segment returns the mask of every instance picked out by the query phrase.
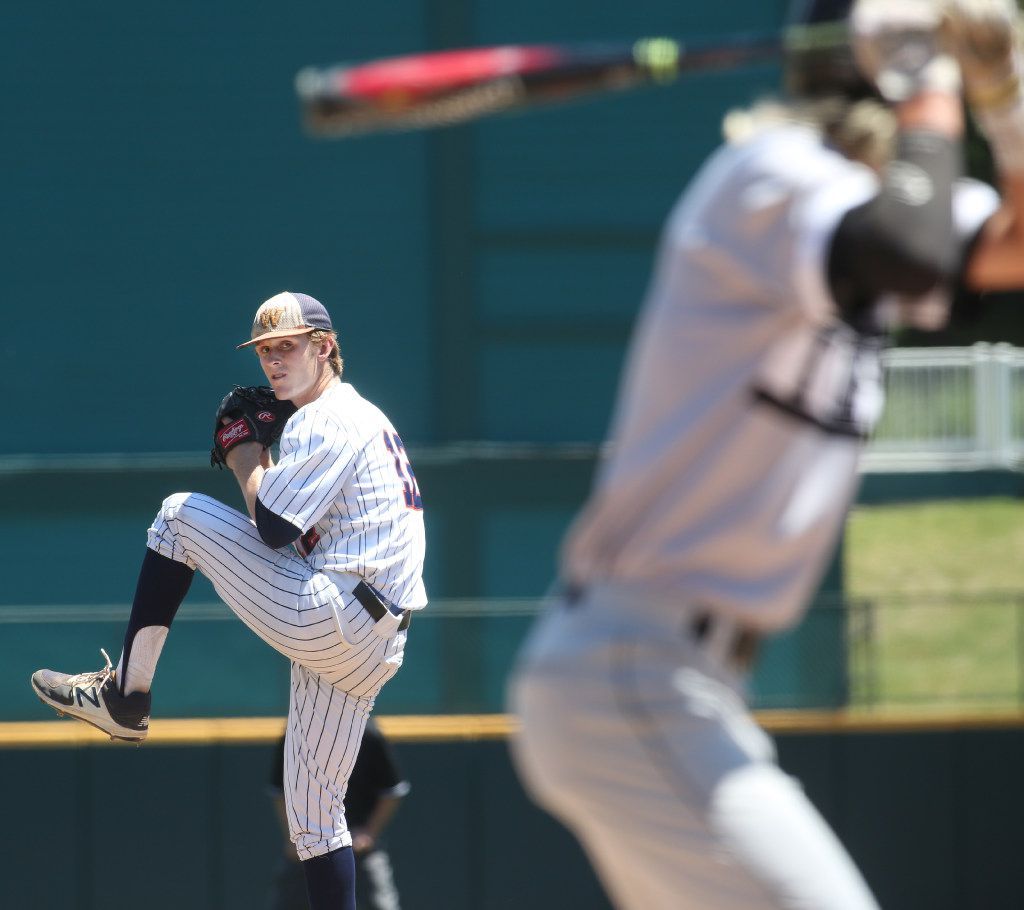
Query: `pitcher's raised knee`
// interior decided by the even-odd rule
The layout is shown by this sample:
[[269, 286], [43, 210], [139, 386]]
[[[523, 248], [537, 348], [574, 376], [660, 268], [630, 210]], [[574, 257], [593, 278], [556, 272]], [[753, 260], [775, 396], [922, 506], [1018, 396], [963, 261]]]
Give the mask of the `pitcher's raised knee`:
[[172, 494], [165, 498], [161, 506], [160, 515], [167, 519], [171, 519], [175, 517], [185, 503], [193, 494], [189, 492], [178, 492]]
[[165, 498], [148, 531], [147, 544], [149, 548], [167, 557], [193, 565], [186, 553], [179, 536], [180, 525], [177, 519], [193, 494], [188, 492], [178, 492]]

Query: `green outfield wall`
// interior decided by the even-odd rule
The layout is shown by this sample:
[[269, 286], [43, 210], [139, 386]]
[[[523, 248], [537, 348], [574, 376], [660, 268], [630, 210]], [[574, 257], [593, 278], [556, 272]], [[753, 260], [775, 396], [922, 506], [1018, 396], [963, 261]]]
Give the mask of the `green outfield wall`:
[[[266, 792], [271, 760], [271, 742], [244, 745], [42, 748], [11, 748], [12, 737], [0, 728], [7, 746], [0, 753], [7, 816], [20, 822], [9, 825], [3, 853], [2, 906], [62, 910], [98, 910], [123, 901], [125, 893], [151, 910], [251, 910], [264, 906], [282, 845]], [[842, 721], [821, 721], [817, 728], [775, 733], [781, 764], [798, 778], [855, 858], [886, 910], [987, 910], [1024, 906], [1024, 870], [1019, 862], [1017, 821], [1024, 810], [1024, 790], [1018, 770], [1024, 760], [1024, 732], [1019, 718], [997, 724], [969, 723], [903, 730], [896, 725], [843, 729]], [[388, 839], [405, 910], [506, 910], [526, 906], [542, 910], [609, 907], [580, 851], [564, 829], [528, 802], [513, 772], [504, 738], [396, 742], [397, 756], [413, 786], [393, 824]]]
[[[293, 9], [269, 2], [179, 3], [159, 8], [113, 0], [97, 9], [62, 0], [54, 4], [15, 4], [5, 12], [0, 160], [5, 216], [0, 222], [6, 320], [0, 343], [7, 393], [19, 416], [0, 437], [0, 608], [55, 607], [85, 610], [56, 637], [26, 616], [2, 629], [11, 683], [40, 661], [91, 665], [101, 644], [117, 651], [118, 613], [130, 599], [147, 525], [163, 497], [177, 490], [199, 490], [239, 503], [232, 480], [204, 467], [214, 407], [230, 384], [262, 379], [252, 354], [236, 351], [259, 301], [283, 288], [308, 291], [328, 303], [340, 331], [347, 378], [391, 416], [414, 458], [426, 499], [428, 591], [433, 599], [539, 597], [552, 583], [560, 537], [588, 491], [598, 443], [604, 437], [624, 350], [646, 285], [661, 222], [690, 176], [719, 141], [722, 112], [776, 89], [780, 67], [772, 62], [468, 126], [331, 143], [304, 134], [292, 85], [299, 68], [434, 48], [526, 41], [622, 41], [655, 33], [687, 37], [777, 29], [786, 2], [592, 4], [498, 7], [469, 0], [401, 0], [385, 9], [311, 1]], [[429, 678], [448, 678], [457, 664], [495, 700], [520, 629], [511, 638], [468, 620], [457, 634], [418, 632]], [[210, 628], [178, 649], [193, 665], [221, 654], [247, 670], [268, 665], [242, 633]], [[802, 650], [834, 653], [838, 676], [807, 694], [807, 676], [789, 656], [778, 664], [783, 688], [799, 701], [842, 701], [841, 635]], [[423, 700], [426, 710], [460, 710], [478, 696], [448, 682]], [[207, 710], [265, 711], [279, 696], [254, 690], [240, 705], [230, 698]], [[213, 600], [209, 587], [197, 582], [189, 604]], [[834, 593], [841, 582], [836, 568], [824, 587]], [[0, 715], [21, 716], [17, 697]]]
[[[432, 599], [539, 598], [553, 581], [560, 539], [589, 487], [629, 332], [646, 283], [660, 223], [683, 185], [718, 141], [722, 111], [775, 89], [780, 71], [771, 63], [538, 112], [444, 130], [326, 142], [303, 134], [291, 82], [300, 66], [432, 48], [511, 41], [614, 40], [655, 33], [689, 36], [776, 28], [786, 3], [579, 5], [498, 9], [468, 0], [403, 0], [386, 11], [313, 1], [294, 11], [269, 3], [181, 3], [159, 9], [115, 0], [97, 10], [68, 2], [13, 5], [5, 23], [2, 167], [6, 218], [0, 219], [7, 321], [0, 340], [8, 397], [18, 417], [0, 437], [0, 602], [4, 657], [0, 673], [13, 687], [41, 662], [90, 666], [101, 644], [115, 651], [149, 521], [167, 493], [196, 489], [239, 504], [232, 478], [204, 466], [212, 410], [228, 385], [261, 378], [251, 355], [235, 351], [258, 300], [286, 286], [320, 295], [335, 311], [350, 380], [392, 415], [414, 457], [427, 505], [427, 585]], [[504, 675], [526, 623], [482, 618], [418, 626], [404, 676], [418, 695], [393, 706], [410, 711], [498, 709]], [[836, 706], [846, 699], [845, 628], [838, 613], [812, 613], [806, 626], [768, 648], [754, 688], [766, 706]], [[176, 630], [165, 673], [187, 675], [219, 656], [277, 682], [276, 663], [240, 628], [195, 623]], [[279, 705], [279, 693], [238, 684], [217, 699], [188, 695], [173, 712], [260, 714]], [[967, 476], [868, 480], [866, 496], [896, 498], [963, 487]], [[838, 557], [823, 582], [820, 603], [835, 603], [843, 588]], [[25, 694], [8, 699], [0, 719], [21, 717], [32, 709]], [[77, 618], [58, 633], [41, 607], [69, 609]], [[183, 613], [214, 598], [199, 580]]]
[[[354, 383], [389, 413], [410, 445], [469, 439], [592, 441], [602, 437], [624, 344], [644, 287], [658, 227], [682, 186], [719, 138], [722, 111], [777, 86], [778, 67], [770, 64], [719, 75], [694, 75], [677, 84], [438, 132], [382, 135], [337, 142], [310, 139], [302, 130], [292, 82], [299, 68], [434, 48], [524, 41], [621, 41], [651, 34], [687, 36], [776, 28], [785, 3], [742, 0], [720, 6], [659, 0], [640, 5], [572, 3], [499, 6], [465, 0], [400, 0], [383, 7], [309, 0], [295, 7], [258, 0], [149, 5], [112, 0], [98, 7], [61, 1], [7, 4], [0, 67], [4, 140], [0, 147], [4, 216], [0, 221], [6, 319], [0, 345], [9, 400], [26, 403], [16, 427], [0, 436], [0, 454], [199, 451], [207, 446], [209, 415], [229, 384], [260, 378], [252, 355], [235, 351], [260, 300], [284, 288], [308, 291], [331, 307]], [[41, 328], [67, 342], [50, 354], [37, 348]]]
[[[593, 449], [462, 451], [456, 448], [417, 461], [417, 474], [425, 498], [429, 535], [425, 576], [433, 605], [413, 622], [403, 670], [381, 693], [381, 709], [398, 713], [494, 712], [504, 710], [504, 683], [544, 590], [552, 583], [560, 536], [587, 489], [594, 462]], [[193, 459], [173, 467], [142, 468], [137, 463], [93, 460], [88, 471], [81, 461], [68, 468], [53, 462], [21, 472], [0, 473], [0, 527], [6, 530], [1, 543], [10, 568], [0, 593], [0, 689], [7, 692], [0, 720], [32, 720], [43, 712], [26, 681], [38, 666], [81, 668], [101, 665], [98, 649], [104, 646], [116, 661], [150, 521], [163, 498], [177, 489], [193, 489], [242, 506], [233, 478]], [[176, 620], [162, 660], [154, 710], [164, 717], [256, 716], [285, 711], [288, 665], [220, 604], [210, 584], [198, 575]], [[767, 644], [753, 686], [761, 707], [839, 707], [847, 702], [845, 619], [836, 591], [842, 586], [838, 559], [817, 605], [799, 628]]]

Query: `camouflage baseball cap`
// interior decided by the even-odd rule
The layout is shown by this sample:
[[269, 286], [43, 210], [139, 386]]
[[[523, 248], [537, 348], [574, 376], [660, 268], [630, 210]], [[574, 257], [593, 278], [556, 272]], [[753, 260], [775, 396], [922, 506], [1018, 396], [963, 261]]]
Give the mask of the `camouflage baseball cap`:
[[250, 340], [237, 346], [243, 348], [267, 339], [308, 333], [318, 329], [329, 331], [334, 331], [327, 309], [317, 299], [305, 294], [285, 291], [277, 294], [263, 302], [257, 311], [253, 322]]

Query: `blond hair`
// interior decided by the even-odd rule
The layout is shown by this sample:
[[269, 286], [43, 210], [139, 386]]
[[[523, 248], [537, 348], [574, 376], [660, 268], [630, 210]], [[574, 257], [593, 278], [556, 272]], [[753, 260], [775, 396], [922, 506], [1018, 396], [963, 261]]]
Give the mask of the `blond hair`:
[[334, 374], [338, 377], [342, 376], [343, 366], [343, 360], [340, 355], [340, 351], [336, 332], [318, 329], [309, 334], [310, 341], [313, 345], [318, 346], [325, 340], [330, 340], [332, 344], [328, 360]]
[[767, 129], [786, 124], [799, 124], [814, 130], [847, 157], [879, 171], [892, 158], [897, 130], [896, 116], [892, 109], [881, 101], [871, 98], [855, 100], [837, 96], [786, 103], [771, 100], [759, 102], [746, 109], [730, 111], [725, 117], [722, 127], [726, 140], [734, 145], [745, 142]]

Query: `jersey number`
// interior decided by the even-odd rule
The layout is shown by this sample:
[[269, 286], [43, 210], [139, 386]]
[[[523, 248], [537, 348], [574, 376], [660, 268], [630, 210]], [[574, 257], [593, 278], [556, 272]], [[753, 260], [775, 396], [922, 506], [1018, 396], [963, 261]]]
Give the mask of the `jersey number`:
[[384, 431], [383, 436], [385, 445], [394, 458], [396, 470], [403, 484], [406, 507], [415, 510], [422, 510], [422, 499], [415, 475], [401, 439], [398, 434]]

